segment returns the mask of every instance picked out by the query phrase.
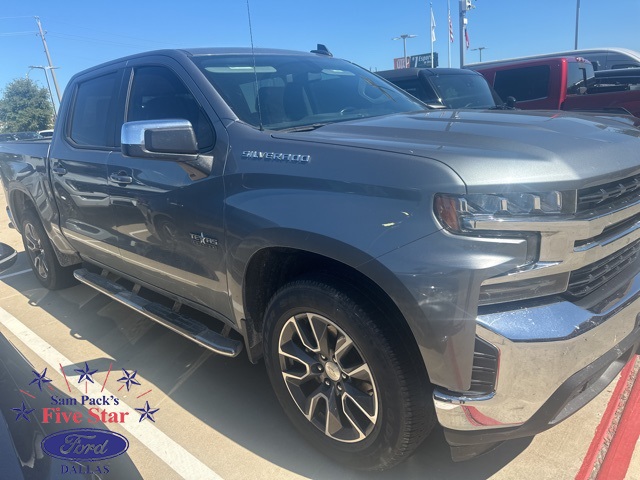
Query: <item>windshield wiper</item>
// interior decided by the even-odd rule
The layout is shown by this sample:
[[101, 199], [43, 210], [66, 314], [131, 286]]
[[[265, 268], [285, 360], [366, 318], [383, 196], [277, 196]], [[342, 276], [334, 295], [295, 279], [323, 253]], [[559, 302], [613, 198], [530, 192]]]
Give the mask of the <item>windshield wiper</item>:
[[313, 124], [296, 126], [279, 130], [281, 132], [299, 132], [312, 131], [324, 126], [328, 124], [329, 123], [317, 123]]

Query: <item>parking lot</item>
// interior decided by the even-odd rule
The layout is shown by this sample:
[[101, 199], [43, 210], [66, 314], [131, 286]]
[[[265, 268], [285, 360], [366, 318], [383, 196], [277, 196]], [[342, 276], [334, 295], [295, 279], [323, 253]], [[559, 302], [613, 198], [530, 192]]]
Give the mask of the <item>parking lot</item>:
[[[252, 365], [243, 354], [235, 360], [217, 356], [83, 285], [55, 292], [43, 290], [29, 269], [19, 234], [2, 220], [0, 224], [0, 240], [22, 252], [12, 268], [0, 274], [0, 333], [7, 341], [0, 342], [0, 376], [25, 371], [31, 376], [12, 380], [22, 391], [24, 400], [35, 407], [47, 405], [35, 385], [29, 385], [33, 371], [41, 372], [46, 368], [51, 387], [65, 396], [79, 398], [83, 394], [99, 397], [106, 392], [120, 400], [118, 409], [129, 421], [105, 423], [105, 427], [125, 436], [130, 444], [127, 454], [110, 460], [112, 464], [130, 462], [128, 473], [132, 478], [162, 478], [287, 479], [291, 478], [344, 479], [372, 478], [372, 474], [360, 474], [335, 465], [305, 443], [288, 422], [271, 390], [263, 364]], [[622, 439], [627, 442], [615, 458], [615, 464], [629, 462], [626, 469], [606, 478], [640, 479], [640, 448], [628, 444], [630, 438], [637, 443], [637, 430], [623, 413], [635, 411], [640, 417], [640, 405], [632, 403], [637, 397], [630, 381], [623, 378], [623, 384], [616, 380], [593, 402], [558, 426], [531, 439], [513, 441], [477, 459], [462, 463], [452, 463], [441, 428], [437, 428], [413, 457], [392, 471], [375, 475], [376, 478], [485, 479], [559, 479], [590, 478], [589, 459], [593, 458], [597, 469], [602, 461], [601, 448], [612, 443], [616, 428], [602, 433], [602, 417], [612, 410], [610, 399], [621, 392], [632, 400], [614, 415], [618, 433], [627, 432]], [[116, 382], [123, 376], [123, 370], [136, 372], [137, 385]], [[93, 373], [94, 383], [77, 381], [86, 363]], [[145, 409], [154, 419], [141, 418], [140, 409]], [[8, 423], [14, 421], [10, 411], [3, 412]], [[4, 200], [2, 196], [0, 206], [4, 216]]]

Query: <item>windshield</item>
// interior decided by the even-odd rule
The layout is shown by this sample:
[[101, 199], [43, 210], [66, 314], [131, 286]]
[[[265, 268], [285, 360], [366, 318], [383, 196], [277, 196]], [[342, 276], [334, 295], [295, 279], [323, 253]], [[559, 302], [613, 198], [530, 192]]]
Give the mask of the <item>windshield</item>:
[[238, 117], [248, 124], [276, 130], [337, 122], [359, 118], [364, 118], [426, 109], [426, 107], [367, 71], [348, 62], [328, 57], [293, 55], [256, 55], [254, 72], [254, 57], [246, 55], [199, 56], [192, 59]]
[[437, 75], [428, 78], [434, 89], [438, 94], [443, 104], [450, 108], [456, 109], [465, 108], [484, 108], [488, 109], [496, 106], [495, 100], [489, 87], [484, 77], [477, 75]]

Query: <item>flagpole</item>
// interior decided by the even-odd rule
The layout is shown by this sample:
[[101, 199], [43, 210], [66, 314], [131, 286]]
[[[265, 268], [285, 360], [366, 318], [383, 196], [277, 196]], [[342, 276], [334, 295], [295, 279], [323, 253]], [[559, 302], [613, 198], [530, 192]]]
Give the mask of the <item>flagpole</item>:
[[431, 68], [434, 68], [434, 49], [433, 45], [434, 41], [434, 20], [432, 3], [430, 3], [430, 28], [431, 50]]
[[451, 0], [447, 0], [448, 23], [449, 33], [449, 38], [447, 43], [448, 47], [448, 67], [451, 68], [451, 29], [452, 27], [451, 22], [450, 1]]

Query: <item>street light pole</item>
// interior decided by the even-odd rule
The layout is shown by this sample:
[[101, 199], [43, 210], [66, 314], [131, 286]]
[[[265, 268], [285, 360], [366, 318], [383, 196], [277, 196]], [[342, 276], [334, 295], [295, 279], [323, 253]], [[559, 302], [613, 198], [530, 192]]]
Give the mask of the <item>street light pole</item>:
[[53, 109], [54, 122], [54, 124], [57, 119], [57, 114], [56, 107], [48, 76], [47, 71], [48, 70], [52, 69], [52, 67], [38, 66], [29, 66], [29, 71], [27, 74], [27, 78], [29, 73], [32, 69], [42, 69], [45, 75], [46, 80], [49, 93]]
[[578, 42], [579, 22], [580, 2], [580, 0], [577, 0], [576, 13], [576, 17], [575, 36], [575, 40], [574, 49], [578, 51]]
[[482, 62], [482, 51], [488, 47], [479, 47], [477, 48], [473, 48], [472, 51], [479, 51], [479, 62]]
[[403, 40], [403, 51], [404, 57], [403, 55], [404, 60], [405, 68], [407, 68], [407, 60], [406, 42], [407, 38], [413, 38], [417, 37], [417, 35], [409, 34], [403, 34], [398, 37], [395, 37], [391, 40]]

